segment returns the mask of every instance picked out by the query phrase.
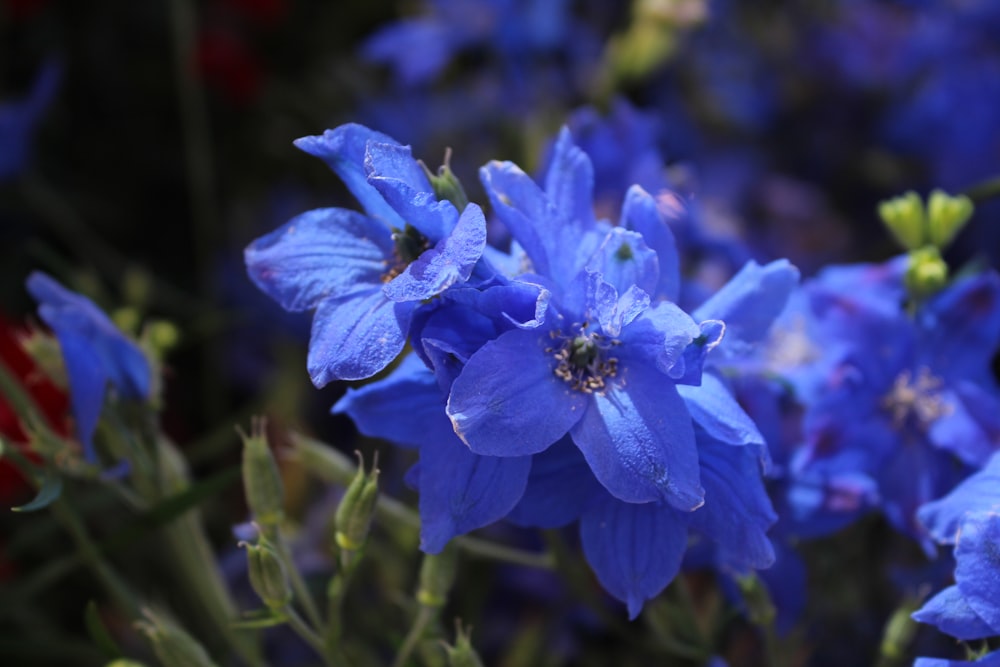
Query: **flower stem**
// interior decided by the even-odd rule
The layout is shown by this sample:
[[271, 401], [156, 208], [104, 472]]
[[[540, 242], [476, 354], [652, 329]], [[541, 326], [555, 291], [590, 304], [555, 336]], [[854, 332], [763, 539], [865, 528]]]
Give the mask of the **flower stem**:
[[433, 607], [426, 605], [420, 605], [417, 615], [393, 663], [393, 667], [404, 667], [410, 656], [425, 632], [428, 626], [434, 619], [438, 611], [438, 607]]

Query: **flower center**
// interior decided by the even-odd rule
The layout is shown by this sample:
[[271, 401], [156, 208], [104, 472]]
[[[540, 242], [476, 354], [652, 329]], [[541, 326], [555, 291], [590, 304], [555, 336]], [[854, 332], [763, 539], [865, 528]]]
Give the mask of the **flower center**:
[[618, 358], [607, 356], [610, 350], [621, 343], [616, 339], [608, 339], [596, 332], [587, 332], [588, 323], [573, 324], [572, 328], [577, 331], [576, 335], [567, 335], [558, 330], [549, 331], [550, 338], [557, 344], [545, 348], [545, 352], [553, 355], [557, 363], [553, 371], [555, 375], [571, 386], [572, 389], [588, 394], [603, 391], [606, 387], [605, 378], [613, 378], [617, 376]]
[[921, 367], [915, 376], [909, 369], [903, 370], [895, 380], [893, 386], [882, 399], [881, 405], [892, 417], [894, 427], [899, 428], [912, 419], [921, 430], [925, 430], [936, 420], [951, 413], [953, 408], [942, 399], [940, 390], [943, 384], [942, 379], [933, 375], [927, 367]]
[[403, 230], [394, 229], [391, 236], [394, 243], [394, 262], [382, 277], [382, 281], [386, 283], [391, 281], [401, 273], [425, 251], [431, 247], [429, 240], [410, 224], [406, 224]]

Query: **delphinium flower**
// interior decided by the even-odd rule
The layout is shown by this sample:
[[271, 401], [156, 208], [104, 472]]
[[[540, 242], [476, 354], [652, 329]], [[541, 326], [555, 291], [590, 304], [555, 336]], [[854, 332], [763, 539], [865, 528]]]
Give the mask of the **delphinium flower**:
[[[578, 521], [585, 554], [607, 591], [627, 603], [632, 617], [677, 574], [691, 531], [718, 542], [720, 561], [736, 569], [767, 566], [772, 555], [765, 533], [774, 518], [760, 478], [765, 444], [720, 381], [700, 377], [705, 355], [721, 338], [723, 323], [710, 318], [699, 325], [667, 298], [678, 293], [677, 253], [669, 228], [651, 196], [638, 187], [628, 192], [618, 228], [594, 218], [591, 163], [565, 130], [558, 140], [543, 189], [512, 163], [490, 163], [481, 174], [497, 215], [514, 237], [509, 260], [495, 263], [510, 274], [479, 285], [457, 288], [420, 307], [414, 317], [414, 348], [427, 367], [411, 359], [386, 379], [350, 393], [334, 408], [352, 415], [362, 432], [420, 448], [420, 462], [411, 479], [420, 488], [423, 548], [437, 549], [453, 535], [503, 517], [524, 526], [559, 527]], [[794, 282], [795, 270], [778, 266], [769, 271], [749, 272], [705, 310], [732, 317], [750, 340], [766, 318], [748, 305], [752, 299], [773, 317]], [[788, 286], [770, 290], [765, 277], [784, 274]]]
[[[939, 592], [924, 604], [912, 617], [918, 621], [934, 625], [941, 631], [964, 642], [1000, 636], [1000, 564], [997, 560], [997, 545], [1000, 541], [1000, 455], [994, 455], [983, 469], [967, 479], [945, 497], [920, 507], [919, 517], [937, 543], [953, 546], [956, 563], [955, 584]], [[926, 658], [917, 659], [914, 667], [943, 667], [963, 665], [1000, 665], [1000, 650], [977, 657], [976, 662]]]
[[47, 274], [34, 271], [27, 280], [27, 289], [39, 304], [38, 315], [52, 330], [56, 337], [65, 368], [76, 435], [83, 448], [85, 461], [100, 462], [92, 440], [110, 387], [120, 399], [140, 401], [148, 399], [152, 390], [152, 374], [149, 361], [143, 351], [131, 340], [89, 299], [65, 288]]
[[833, 272], [828, 280], [823, 274], [805, 287], [814, 313], [827, 335], [838, 342], [825, 351], [832, 355], [826, 379], [811, 398], [805, 416], [805, 446], [800, 453], [800, 472], [833, 476], [850, 473], [874, 480], [880, 510], [896, 529], [930, 547], [926, 533], [916, 521], [916, 508], [944, 494], [968, 473], [984, 464], [1000, 444], [997, 431], [989, 424], [1000, 407], [1000, 393], [990, 372], [990, 361], [1000, 337], [1000, 277], [992, 271], [961, 278], [912, 310], [905, 308], [901, 274], [875, 290], [856, 279], [872, 273], [855, 272], [853, 281]]
[[36, 78], [28, 95], [22, 100], [6, 100], [0, 104], [0, 160], [0, 183], [16, 176], [25, 166], [29, 157], [32, 137], [37, 123], [54, 96], [60, 79], [61, 67], [54, 61], [44, 65]]
[[486, 244], [485, 218], [477, 205], [469, 204], [460, 210], [448, 200], [439, 200], [423, 168], [412, 158], [409, 148], [386, 136], [359, 125], [350, 124], [295, 142], [300, 149], [325, 160], [364, 207], [366, 214], [339, 208], [316, 209], [299, 215], [281, 227], [251, 243], [244, 251], [248, 272], [258, 287], [289, 311], [315, 310], [308, 356], [309, 375], [318, 387], [337, 379], [365, 379], [385, 368], [403, 349], [413, 311], [420, 302], [468, 279]]

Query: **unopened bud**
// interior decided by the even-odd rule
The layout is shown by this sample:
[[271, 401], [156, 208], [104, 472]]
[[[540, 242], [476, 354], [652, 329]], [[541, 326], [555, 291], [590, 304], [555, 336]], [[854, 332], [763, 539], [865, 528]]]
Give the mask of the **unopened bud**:
[[774, 621], [776, 611], [767, 589], [759, 577], [754, 574], [737, 577], [736, 580], [746, 606], [749, 620], [756, 625], [762, 627], [770, 627]]
[[912, 251], [909, 256], [909, 263], [904, 276], [904, 281], [910, 294], [917, 299], [922, 299], [939, 291], [946, 285], [948, 278], [948, 267], [936, 246], [927, 246], [918, 250]]
[[156, 655], [164, 667], [217, 667], [205, 650], [197, 641], [178, 626], [146, 610], [145, 614], [148, 620], [139, 622], [135, 625], [151, 642]]
[[456, 640], [454, 646], [445, 646], [449, 667], [483, 667], [483, 663], [474, 649], [471, 644], [471, 627], [463, 629], [459, 620], [456, 619]]
[[265, 535], [271, 535], [284, 518], [284, 495], [283, 486], [279, 470], [268, 443], [266, 432], [266, 420], [262, 417], [252, 419], [250, 436], [240, 431], [244, 445], [242, 459], [242, 473], [246, 500], [251, 513]]
[[903, 195], [881, 202], [878, 209], [880, 217], [904, 249], [912, 251], [922, 247], [927, 242], [926, 221], [924, 206], [920, 197], [916, 192], [910, 191]]
[[445, 604], [456, 575], [457, 549], [452, 545], [447, 545], [440, 554], [425, 554], [422, 563], [419, 578], [419, 587], [416, 596], [419, 604], [430, 607], [441, 607]]
[[361, 549], [366, 541], [377, 500], [379, 471], [377, 467], [378, 459], [376, 452], [370, 474], [365, 472], [363, 459], [358, 452], [359, 465], [356, 475], [349, 485], [337, 509], [335, 517], [335, 538], [339, 548], [349, 551], [356, 551]]
[[928, 230], [930, 242], [939, 248], [944, 249], [969, 220], [975, 210], [971, 200], [963, 194], [953, 197], [940, 190], [935, 190], [930, 195], [927, 206]]
[[438, 199], [449, 201], [461, 212], [465, 209], [469, 202], [467, 195], [459, 179], [450, 168], [451, 148], [446, 148], [443, 164], [434, 175], [423, 162], [419, 162], [432, 186]]
[[921, 606], [912, 600], [906, 600], [891, 616], [884, 629], [880, 650], [882, 656], [895, 661], [899, 660], [906, 655], [907, 650], [917, 631], [917, 624], [911, 615]]
[[240, 546], [245, 547], [247, 551], [249, 578], [253, 589], [265, 604], [272, 609], [281, 609], [288, 605], [292, 598], [292, 592], [285, 566], [279, 555], [267, 541], [263, 538], [256, 544], [241, 542]]

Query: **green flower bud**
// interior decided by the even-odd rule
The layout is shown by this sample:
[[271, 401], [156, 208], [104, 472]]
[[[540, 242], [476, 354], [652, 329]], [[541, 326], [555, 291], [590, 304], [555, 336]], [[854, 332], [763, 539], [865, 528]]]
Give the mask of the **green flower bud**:
[[268, 443], [266, 432], [266, 421], [262, 416], [252, 420], [250, 436], [240, 431], [244, 444], [242, 460], [242, 472], [246, 501], [255, 521], [261, 528], [264, 535], [271, 535], [284, 518], [284, 490], [279, 470]]
[[335, 517], [335, 539], [339, 548], [346, 551], [359, 551], [366, 541], [377, 500], [379, 471], [377, 467], [377, 452], [374, 458], [371, 473], [365, 473], [363, 459], [358, 452], [359, 465], [356, 475], [349, 485], [337, 509]]
[[148, 620], [139, 622], [135, 625], [151, 642], [156, 655], [164, 667], [217, 667], [205, 650], [197, 641], [178, 626], [158, 616], [147, 610], [145, 614]]
[[247, 549], [248, 566], [250, 582], [255, 592], [269, 608], [276, 610], [282, 609], [289, 604], [292, 598], [292, 591], [285, 566], [279, 555], [263, 537], [256, 545], [243, 542], [239, 545]]
[[737, 577], [736, 581], [738, 585], [748, 612], [749, 620], [759, 627], [770, 627], [774, 621], [776, 611], [768, 591], [761, 580], [754, 573], [746, 576]]
[[926, 222], [924, 206], [920, 197], [916, 192], [910, 191], [903, 195], [880, 203], [878, 210], [880, 217], [905, 250], [914, 250], [923, 246], [927, 242], [926, 235]]
[[948, 267], [936, 246], [927, 246], [918, 250], [912, 251], [909, 256], [909, 264], [904, 276], [904, 282], [910, 294], [917, 299], [922, 299], [935, 293], [944, 287], [948, 279]]
[[439, 167], [437, 174], [432, 173], [422, 161], [418, 161], [431, 184], [438, 199], [449, 201], [457, 208], [459, 212], [463, 211], [468, 204], [469, 200], [461, 183], [450, 167], [451, 149], [446, 148], [443, 165]]
[[445, 646], [447, 654], [449, 667], [483, 667], [483, 663], [471, 645], [471, 626], [467, 629], [463, 629], [460, 622], [456, 618], [456, 637], [455, 646]]
[[148, 667], [143, 663], [128, 659], [117, 659], [113, 661], [106, 664], [105, 667]]
[[915, 636], [917, 629], [917, 623], [910, 617], [921, 605], [907, 599], [891, 616], [885, 627], [880, 648], [881, 655], [894, 661], [900, 660], [907, 654], [907, 648]]
[[448, 594], [453, 584], [456, 574], [457, 550], [453, 545], [448, 545], [440, 554], [425, 554], [422, 563], [419, 578], [419, 586], [416, 597], [419, 604], [429, 607], [442, 607], [446, 603]]
[[953, 197], [940, 190], [935, 190], [929, 196], [927, 208], [929, 242], [943, 250], [953, 239], [969, 220], [975, 210], [971, 200], [963, 194]]

